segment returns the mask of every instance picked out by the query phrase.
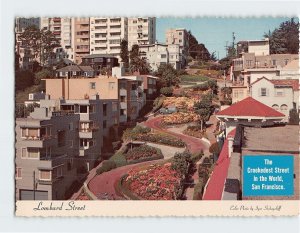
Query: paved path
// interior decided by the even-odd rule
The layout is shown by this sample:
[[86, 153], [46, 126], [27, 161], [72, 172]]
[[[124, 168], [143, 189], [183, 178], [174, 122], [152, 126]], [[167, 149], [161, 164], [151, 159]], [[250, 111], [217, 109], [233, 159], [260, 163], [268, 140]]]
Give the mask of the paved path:
[[91, 192], [100, 199], [104, 199], [101, 197], [107, 196], [111, 198], [112, 199], [125, 199], [121, 196], [120, 196], [116, 193], [115, 186], [121, 177], [133, 168], [149, 164], [157, 163], [163, 160], [156, 160], [154, 161], [149, 161], [141, 163], [129, 165], [117, 168], [112, 170], [108, 172], [103, 173], [100, 175], [96, 176], [88, 183], [88, 187]]
[[185, 149], [186, 148], [181, 148], [175, 147], [164, 145], [148, 142], [146, 142], [146, 144], [153, 147], [158, 148], [161, 150], [164, 157], [164, 159], [169, 159], [173, 157], [174, 157], [175, 153], [182, 153]]
[[191, 153], [196, 153], [201, 151], [202, 150], [207, 150], [207, 145], [200, 139], [186, 135], [180, 133], [176, 133], [163, 128], [160, 125], [162, 118], [161, 116], [153, 118], [150, 119], [143, 123], [148, 127], [168, 134], [169, 134], [181, 139], [182, 140], [186, 143], [187, 147]]

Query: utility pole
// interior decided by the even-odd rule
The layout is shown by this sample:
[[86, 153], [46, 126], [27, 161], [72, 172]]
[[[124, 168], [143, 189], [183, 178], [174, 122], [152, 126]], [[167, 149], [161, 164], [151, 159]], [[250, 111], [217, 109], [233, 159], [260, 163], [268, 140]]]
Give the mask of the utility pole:
[[33, 173], [33, 200], [37, 199], [35, 197], [35, 191], [36, 187], [35, 189], [36, 185], [35, 172], [34, 170]]

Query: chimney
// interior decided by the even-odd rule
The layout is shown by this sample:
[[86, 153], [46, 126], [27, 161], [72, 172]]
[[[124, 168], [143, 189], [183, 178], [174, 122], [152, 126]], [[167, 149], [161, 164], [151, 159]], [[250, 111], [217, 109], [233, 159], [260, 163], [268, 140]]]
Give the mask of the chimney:
[[232, 136], [228, 136], [228, 157], [230, 158], [233, 151], [233, 144], [234, 138]]

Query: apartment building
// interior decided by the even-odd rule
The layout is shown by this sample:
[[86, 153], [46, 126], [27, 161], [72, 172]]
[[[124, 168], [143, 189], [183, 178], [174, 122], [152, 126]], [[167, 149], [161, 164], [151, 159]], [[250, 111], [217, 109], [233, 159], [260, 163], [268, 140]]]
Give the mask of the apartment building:
[[80, 64], [82, 62], [82, 58], [90, 54], [90, 22], [89, 18], [73, 18], [72, 21], [72, 29], [73, 33], [72, 35], [74, 54], [74, 61], [76, 64]]
[[157, 42], [154, 44], [144, 45], [140, 45], [139, 50], [142, 57], [146, 58], [151, 67], [152, 71], [156, 71], [161, 64], [170, 64], [174, 67], [173, 68], [177, 70], [183, 67], [182, 60], [182, 55], [180, 52], [180, 46], [177, 44], [168, 44], [170, 45], [158, 43]]
[[182, 62], [183, 66], [185, 66], [187, 62], [187, 58], [189, 51], [189, 43], [188, 32], [183, 28], [179, 28], [175, 29], [168, 29], [166, 32], [166, 44], [169, 45], [179, 45], [180, 49], [180, 53], [182, 57]]
[[75, 159], [79, 151], [78, 133], [75, 128], [79, 121], [79, 115], [57, 111], [47, 112], [46, 108], [36, 108], [34, 112], [27, 118], [16, 118], [16, 144], [15, 142], [16, 153], [15, 163], [16, 169], [16, 200], [55, 200], [59, 199], [63, 200], [67, 198], [67, 191], [75, 180], [77, 180], [77, 166]]
[[146, 100], [154, 100], [157, 96], [158, 91], [157, 88], [157, 80], [160, 78], [150, 75], [141, 75], [141, 76], [143, 79], [143, 84], [144, 92], [146, 95]]
[[128, 40], [128, 19], [124, 17], [115, 17], [111, 18], [97, 17], [90, 17], [90, 54], [109, 54], [115, 56], [119, 58], [121, 50], [120, 44], [123, 39]]
[[266, 38], [262, 40], [257, 40], [239, 41], [237, 44], [237, 52], [238, 54], [247, 53], [254, 53], [256, 57], [257, 56], [261, 56], [270, 55], [270, 49], [269, 40], [270, 39]]
[[20, 33], [24, 31], [27, 27], [31, 26], [35, 26], [36, 28], [40, 28], [40, 18], [34, 17], [28, 18], [20, 17], [16, 17], [15, 20], [15, 33]]
[[15, 50], [16, 52], [19, 56], [19, 68], [22, 70], [28, 70], [32, 69], [33, 62], [34, 60], [34, 56], [32, 50], [32, 49], [24, 47], [21, 42], [18, 38], [21, 33], [24, 32], [25, 29], [30, 26], [35, 26], [36, 28], [40, 28], [40, 18], [28, 18], [16, 17], [15, 22], [15, 29], [16, 45]]
[[240, 57], [233, 60], [231, 78], [232, 76], [232, 97], [233, 103], [237, 102], [250, 95], [250, 84], [263, 77], [264, 77], [270, 80], [284, 79], [294, 79], [299, 80], [299, 54], [281, 54], [259, 55], [255, 55], [255, 53], [242, 53]]
[[136, 18], [128, 18], [128, 49], [131, 50], [132, 46], [136, 44], [140, 46], [141, 45], [143, 45], [154, 44], [156, 40], [156, 18], [154, 17], [138, 17]]
[[45, 17], [41, 19], [41, 26], [40, 24], [41, 29], [51, 31], [59, 41], [61, 47], [57, 48], [54, 49], [54, 53], [52, 57], [49, 59], [48, 63], [50, 64], [54, 64], [58, 62], [62, 59], [67, 58], [71, 60], [72, 62], [74, 59], [74, 54], [72, 40], [72, 18], [64, 17], [55, 17], [51, 18]]
[[92, 54], [82, 58], [82, 62], [81, 65], [87, 66], [91, 66], [94, 70], [96, 75], [99, 75], [109, 71], [111, 72], [113, 67], [115, 67], [119, 65], [118, 60], [118, 58], [108, 54], [100, 55], [102, 54]]
[[95, 73], [94, 69], [90, 66], [74, 65], [70, 65], [56, 70], [56, 77], [58, 77], [65, 78], [63, 77], [71, 78], [71, 77], [73, 78], [78, 77], [76, 78], [85, 77], [95, 77]]

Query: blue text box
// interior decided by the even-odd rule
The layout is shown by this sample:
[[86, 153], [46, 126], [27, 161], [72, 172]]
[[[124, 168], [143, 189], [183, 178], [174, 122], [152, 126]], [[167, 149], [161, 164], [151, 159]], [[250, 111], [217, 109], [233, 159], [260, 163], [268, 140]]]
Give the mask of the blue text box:
[[243, 196], [290, 196], [294, 195], [294, 155], [244, 155], [243, 158]]

